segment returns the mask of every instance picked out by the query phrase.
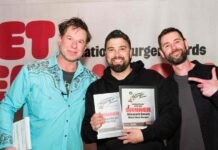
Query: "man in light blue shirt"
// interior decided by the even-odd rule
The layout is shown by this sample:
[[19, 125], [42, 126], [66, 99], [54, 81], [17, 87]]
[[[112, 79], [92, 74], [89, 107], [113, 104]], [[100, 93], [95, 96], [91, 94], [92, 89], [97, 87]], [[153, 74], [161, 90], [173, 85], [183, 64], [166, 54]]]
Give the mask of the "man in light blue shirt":
[[84, 115], [85, 95], [88, 85], [98, 78], [81, 64], [80, 60], [91, 37], [86, 23], [79, 18], [72, 18], [59, 24], [59, 30], [60, 34], [58, 40], [59, 52], [57, 52], [55, 56], [49, 59], [40, 60], [30, 64], [24, 65], [20, 72], [14, 81], [12, 85], [5, 95], [4, 99], [0, 103], [0, 149], [14, 150], [13, 146], [12, 133], [13, 128], [12, 128], [14, 113], [24, 105], [24, 116], [28, 116], [30, 119], [30, 124], [32, 148], [34, 150], [83, 150], [83, 145], [80, 133], [82, 120]]

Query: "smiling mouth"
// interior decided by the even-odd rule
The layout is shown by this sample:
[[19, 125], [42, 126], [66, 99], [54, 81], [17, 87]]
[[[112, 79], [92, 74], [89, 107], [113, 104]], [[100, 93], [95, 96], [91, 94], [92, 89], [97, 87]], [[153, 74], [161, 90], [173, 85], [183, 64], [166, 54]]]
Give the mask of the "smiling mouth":
[[123, 60], [121, 59], [116, 59], [113, 61], [117, 62], [121, 62]]
[[172, 51], [171, 56], [173, 56], [177, 57], [181, 55], [181, 51], [179, 50], [177, 50], [173, 52]]
[[113, 59], [112, 62], [116, 64], [119, 64], [123, 62], [123, 59]]
[[74, 55], [78, 52], [75, 51], [72, 51], [68, 50], [68, 52], [70, 55]]

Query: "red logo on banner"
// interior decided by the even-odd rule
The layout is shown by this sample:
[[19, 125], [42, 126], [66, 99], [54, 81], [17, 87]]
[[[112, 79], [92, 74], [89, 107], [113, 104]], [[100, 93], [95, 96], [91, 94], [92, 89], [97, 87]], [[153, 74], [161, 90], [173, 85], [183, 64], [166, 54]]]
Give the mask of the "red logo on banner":
[[173, 69], [170, 64], [162, 63], [158, 64], [155, 64], [149, 68], [156, 71], [159, 73], [164, 77], [165, 77], [165, 78], [169, 76], [169, 74], [173, 72]]
[[97, 64], [93, 67], [92, 71], [97, 75], [100, 77], [103, 75], [105, 67], [103, 64]]

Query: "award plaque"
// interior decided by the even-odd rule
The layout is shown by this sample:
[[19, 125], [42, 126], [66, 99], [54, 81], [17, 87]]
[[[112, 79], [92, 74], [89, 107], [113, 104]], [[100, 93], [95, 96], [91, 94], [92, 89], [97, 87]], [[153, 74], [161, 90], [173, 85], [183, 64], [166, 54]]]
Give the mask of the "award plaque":
[[142, 129], [146, 127], [154, 122], [156, 118], [156, 87], [152, 86], [119, 86], [120, 95], [121, 101], [121, 107], [123, 126], [125, 128], [138, 128]]

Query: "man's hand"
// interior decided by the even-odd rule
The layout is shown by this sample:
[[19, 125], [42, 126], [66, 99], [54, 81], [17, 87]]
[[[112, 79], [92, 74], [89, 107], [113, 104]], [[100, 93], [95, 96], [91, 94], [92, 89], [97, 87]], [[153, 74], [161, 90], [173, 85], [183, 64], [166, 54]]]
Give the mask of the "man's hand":
[[144, 138], [141, 130], [136, 128], [131, 128], [129, 129], [124, 129], [121, 131], [127, 134], [127, 135], [120, 137], [117, 139], [123, 140], [123, 144], [131, 143], [134, 144], [141, 142], [145, 141], [144, 140]]
[[102, 114], [98, 113], [95, 113], [91, 118], [91, 119], [90, 123], [93, 130], [96, 131], [100, 128], [105, 121], [105, 120]]
[[188, 79], [189, 81], [193, 81], [198, 82], [198, 85], [197, 85], [200, 89], [203, 95], [207, 97], [211, 97], [218, 89], [218, 82], [217, 78], [216, 71], [215, 67], [213, 67], [211, 72], [212, 74], [212, 79], [209, 80], [197, 78], [195, 77], [189, 77]]

